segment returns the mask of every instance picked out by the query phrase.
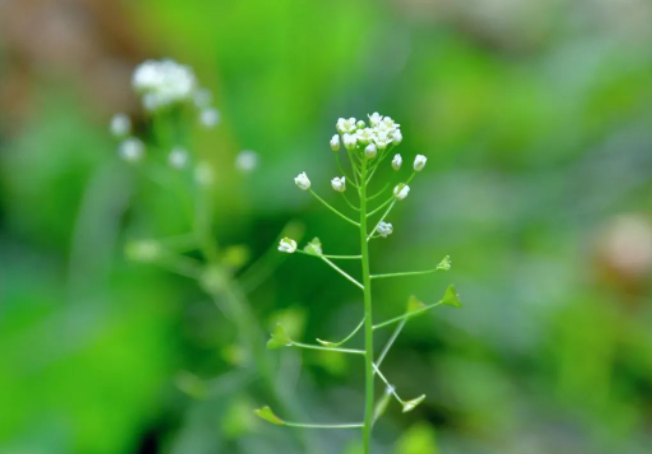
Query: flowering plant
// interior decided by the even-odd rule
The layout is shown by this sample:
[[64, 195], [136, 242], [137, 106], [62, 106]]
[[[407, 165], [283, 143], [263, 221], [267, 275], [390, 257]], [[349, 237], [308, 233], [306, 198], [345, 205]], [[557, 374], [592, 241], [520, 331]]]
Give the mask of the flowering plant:
[[[403, 139], [400, 127], [392, 118], [375, 113], [368, 116], [368, 121], [340, 118], [336, 124], [337, 132], [330, 141], [341, 175], [330, 180], [332, 188], [343, 197], [345, 202], [357, 215], [357, 219], [353, 219], [330, 204], [316, 193], [307, 174], [303, 172], [295, 178], [295, 184], [302, 190], [308, 192], [344, 221], [358, 230], [360, 249], [357, 255], [333, 255], [324, 253], [321, 241], [317, 237], [300, 250], [294, 238], [282, 238], [277, 249], [281, 252], [291, 254], [298, 253], [320, 259], [360, 290], [363, 296], [363, 317], [356, 327], [342, 341], [334, 342], [318, 339], [316, 344], [303, 343], [292, 339], [280, 324], [276, 327], [267, 345], [271, 349], [290, 347], [327, 351], [360, 356], [365, 363], [365, 401], [364, 416], [362, 422], [329, 424], [286, 421], [278, 416], [267, 406], [255, 411], [259, 416], [271, 423], [285, 426], [318, 429], [361, 429], [363, 452], [367, 454], [371, 453], [371, 438], [373, 425], [393, 398], [401, 404], [403, 413], [415, 409], [426, 398], [425, 394], [411, 399], [403, 399], [381, 370], [382, 363], [407, 321], [436, 307], [445, 305], [457, 307], [461, 305], [454, 287], [449, 285], [440, 301], [425, 305], [413, 296], [409, 298], [406, 312], [383, 322], [375, 322], [373, 314], [372, 284], [375, 280], [427, 274], [450, 270], [451, 260], [447, 255], [434, 268], [426, 270], [377, 274], [371, 272], [369, 246], [371, 240], [388, 237], [394, 230], [393, 225], [386, 221], [395, 205], [409, 197], [411, 180], [426, 166], [427, 158], [419, 154], [414, 158], [411, 175], [404, 181], [397, 184], [390, 190], [389, 183], [373, 195], [368, 194], [375, 175], [392, 151]], [[394, 331], [380, 354], [376, 355], [374, 344], [374, 332], [395, 325]], [[359, 260], [361, 267], [361, 279], [355, 278], [335, 264], [339, 260]], [[364, 334], [364, 349], [351, 349], [343, 346], [362, 330]], [[385, 386], [384, 396], [376, 403], [375, 384], [377, 376]], [[391, 160], [391, 166], [396, 172], [401, 169], [403, 160], [400, 154], [395, 154]], [[349, 166], [348, 173], [344, 168], [339, 154], [343, 144]], [[349, 185], [357, 197], [357, 204], [350, 200], [347, 195]], [[374, 203], [382, 196], [387, 197], [382, 202]]]

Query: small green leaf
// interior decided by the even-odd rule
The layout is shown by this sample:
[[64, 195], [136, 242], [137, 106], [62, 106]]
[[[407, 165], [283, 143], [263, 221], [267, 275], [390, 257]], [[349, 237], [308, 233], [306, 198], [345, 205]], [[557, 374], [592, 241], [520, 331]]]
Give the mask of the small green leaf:
[[447, 305], [455, 307], [462, 307], [462, 304], [459, 299], [454, 286], [450, 285], [447, 289], [445, 293], [442, 301], [444, 305]]
[[418, 298], [414, 296], [410, 296], [410, 297], [407, 304], [407, 311], [408, 313], [418, 311], [426, 307]]
[[426, 397], [426, 395], [425, 394], [409, 401], [403, 403], [403, 413], [406, 413], [411, 411], [424, 401]]
[[267, 348], [271, 350], [276, 349], [282, 348], [293, 344], [291, 339], [281, 324], [277, 324], [274, 330], [270, 339], [267, 343]]
[[285, 422], [275, 415], [269, 406], [265, 406], [261, 408], [254, 410], [255, 414], [262, 419], [270, 423], [277, 425], [285, 425]]
[[452, 263], [449, 255], [446, 255], [443, 260], [438, 264], [436, 269], [439, 270], [447, 271], [451, 269], [451, 267]]
[[314, 237], [304, 248], [304, 252], [315, 255], [322, 255], [322, 245], [320, 240], [318, 237]]

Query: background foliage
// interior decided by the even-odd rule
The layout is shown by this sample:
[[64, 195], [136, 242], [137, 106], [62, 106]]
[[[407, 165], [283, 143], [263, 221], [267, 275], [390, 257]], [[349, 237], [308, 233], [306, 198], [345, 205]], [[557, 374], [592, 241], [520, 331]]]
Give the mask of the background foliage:
[[[425, 301], [435, 301], [452, 279], [466, 305], [462, 311], [441, 311], [410, 323], [384, 366], [404, 395], [428, 394], [426, 402], [406, 417], [393, 405], [377, 433], [378, 452], [402, 454], [480, 454], [647, 453], [652, 440], [652, 318], [650, 303], [652, 168], [652, 6], [644, 0], [467, 1], [363, 0], [105, 1], [5, 0], [0, 6], [0, 442], [1, 453], [290, 453], [283, 432], [254, 420], [250, 409], [260, 405], [260, 395], [246, 387], [187, 395], [195, 376], [211, 381], [238, 363], [237, 334], [193, 282], [123, 258], [124, 242], [130, 238], [183, 232], [176, 205], [118, 160], [106, 124], [114, 110], [136, 111], [128, 74], [145, 57], [169, 56], [191, 65], [214, 93], [224, 121], [216, 132], [198, 136], [199, 152], [218, 168], [215, 235], [225, 245], [247, 245], [252, 260], [264, 254], [288, 220], [301, 220], [307, 233], [345, 252], [357, 239], [295, 187], [291, 178], [305, 169], [323, 193], [336, 170], [327, 144], [337, 117], [381, 111], [402, 123], [404, 155], [427, 154], [428, 166], [395, 217], [395, 235], [372, 250], [380, 270], [432, 265], [447, 253], [454, 258], [449, 275], [378, 285], [378, 315], [396, 315], [412, 292]], [[349, 286], [309, 259], [293, 256], [250, 296], [254, 311], [265, 331], [281, 318], [303, 339], [336, 338], [359, 320], [361, 302]], [[282, 355], [278, 374], [314, 419], [354, 419], [361, 407], [362, 366], [352, 360], [319, 354]], [[249, 176], [234, 173], [232, 162], [241, 149], [254, 149], [262, 156], [259, 170]], [[354, 452], [346, 435], [318, 436], [326, 453]]]

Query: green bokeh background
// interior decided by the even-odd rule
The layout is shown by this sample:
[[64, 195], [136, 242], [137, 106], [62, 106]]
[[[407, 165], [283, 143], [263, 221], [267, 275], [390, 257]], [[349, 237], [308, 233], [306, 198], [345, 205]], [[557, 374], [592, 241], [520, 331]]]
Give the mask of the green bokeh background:
[[[22, 81], [20, 112], [9, 101], [0, 105], [0, 454], [234, 453], [301, 453], [287, 432], [255, 420], [250, 410], [267, 402], [254, 383], [206, 396], [190, 396], [179, 378], [189, 373], [209, 381], [228, 373], [237, 361], [237, 332], [193, 281], [123, 257], [127, 239], [171, 235], [186, 229], [174, 198], [141, 181], [137, 172], [120, 161], [106, 125], [114, 110], [134, 111], [128, 72], [109, 73], [118, 66], [132, 69], [143, 57], [170, 57], [193, 66], [201, 82], [213, 90], [223, 121], [216, 131], [197, 136], [197, 151], [217, 167], [213, 235], [224, 245], [246, 245], [252, 262], [264, 255], [288, 221], [300, 221], [307, 239], [318, 235], [328, 250], [354, 253], [356, 235], [292, 184], [294, 175], [307, 170], [317, 191], [336, 203], [327, 183], [337, 172], [328, 144], [337, 117], [382, 112], [402, 124], [404, 140], [399, 148], [408, 163], [419, 152], [430, 161], [393, 217], [395, 234], [371, 248], [377, 270], [399, 270], [431, 266], [450, 253], [454, 268], [447, 274], [378, 284], [375, 311], [381, 319], [399, 314], [410, 294], [434, 303], [449, 283], [455, 284], [466, 307], [461, 310], [442, 309], [409, 323], [384, 365], [403, 396], [428, 395], [421, 407], [406, 416], [393, 404], [375, 430], [378, 454], [645, 454], [652, 445], [652, 323], [649, 286], [652, 266], [652, 6], [645, 0], [467, 0], [224, 0], [90, 1], [23, 2], [37, 6], [22, 15], [23, 25], [0, 31], [0, 84], [7, 100], [18, 92], [10, 78]], [[283, 319], [302, 340], [340, 337], [359, 321], [362, 303], [354, 289], [318, 262], [292, 256], [248, 297], [258, 328], [266, 331]], [[356, 420], [362, 408], [362, 366], [357, 360], [309, 353], [272, 352], [279, 376], [312, 420]], [[53, 57], [43, 62], [21, 40], [48, 48], [28, 19], [43, 13], [47, 23], [87, 20], [97, 14], [129, 31], [127, 42], [102, 35], [103, 67], [88, 68], [72, 49], [47, 49]], [[312, 434], [324, 454], [355, 453], [354, 434]], [[260, 167], [249, 176], [236, 173], [232, 162], [242, 148], [260, 153]], [[91, 79], [100, 72], [114, 84], [111, 89]], [[7, 0], [4, 21], [12, 6], [22, 3]]]

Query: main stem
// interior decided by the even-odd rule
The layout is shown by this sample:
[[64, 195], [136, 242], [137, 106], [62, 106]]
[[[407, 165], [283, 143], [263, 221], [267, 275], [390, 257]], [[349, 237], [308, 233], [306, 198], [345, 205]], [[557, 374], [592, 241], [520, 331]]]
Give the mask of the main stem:
[[374, 371], [373, 338], [372, 295], [369, 261], [369, 255], [367, 221], [367, 184], [366, 184], [368, 169], [366, 159], [362, 164], [360, 184], [359, 188], [360, 198], [360, 244], [362, 260], [362, 276], [364, 291], [365, 333], [365, 412], [363, 430], [363, 454], [371, 454], [371, 436], [373, 420], [375, 394], [374, 391]]

